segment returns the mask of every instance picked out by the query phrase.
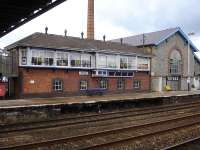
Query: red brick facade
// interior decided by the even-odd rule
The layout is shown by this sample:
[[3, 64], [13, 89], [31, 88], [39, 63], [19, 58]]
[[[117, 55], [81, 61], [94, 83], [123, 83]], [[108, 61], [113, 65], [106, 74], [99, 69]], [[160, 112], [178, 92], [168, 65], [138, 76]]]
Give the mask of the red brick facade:
[[[18, 88], [19, 88], [21, 92], [18, 97], [38, 97], [61, 96], [74, 95], [78, 94], [79, 95], [84, 93], [84, 92], [80, 90], [80, 81], [85, 79], [88, 83], [88, 89], [98, 88], [99, 86], [99, 80], [103, 78], [97, 77], [91, 77], [91, 73], [90, 72], [88, 76], [83, 76], [79, 75], [79, 70], [73, 70], [51, 69], [31, 69], [21, 68], [20, 71], [21, 80], [18, 84]], [[107, 91], [110, 93], [115, 93], [133, 91], [146, 91], [150, 90], [150, 75], [146, 72], [136, 72], [133, 77], [124, 77], [125, 84], [125, 88], [121, 90], [117, 89], [117, 82], [119, 78], [117, 77], [111, 77], [105, 78], [108, 82], [107, 81], [108, 85]], [[53, 80], [55, 79], [59, 79], [63, 81], [63, 91], [58, 93], [56, 93], [53, 89]], [[140, 89], [135, 89], [133, 88], [133, 84], [134, 80], [136, 80], [140, 81], [141, 85]], [[30, 83], [33, 82], [34, 80], [34, 83]]]

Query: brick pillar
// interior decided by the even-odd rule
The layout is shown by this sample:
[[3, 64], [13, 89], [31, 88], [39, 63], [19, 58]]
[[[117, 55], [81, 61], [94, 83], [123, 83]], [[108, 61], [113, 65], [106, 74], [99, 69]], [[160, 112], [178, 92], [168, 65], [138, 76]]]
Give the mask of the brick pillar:
[[87, 26], [87, 38], [90, 39], [94, 39], [94, 0], [88, 0], [88, 11]]

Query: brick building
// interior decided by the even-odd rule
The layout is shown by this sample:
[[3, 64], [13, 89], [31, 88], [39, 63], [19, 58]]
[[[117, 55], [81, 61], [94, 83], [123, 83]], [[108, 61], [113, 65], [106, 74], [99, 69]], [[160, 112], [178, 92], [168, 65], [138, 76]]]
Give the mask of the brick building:
[[128, 46], [123, 44], [94, 40], [57, 35], [39, 33], [35, 33], [21, 40], [6, 47], [7, 50], [16, 54], [18, 67], [16, 67], [19, 76], [13, 80], [14, 88], [13, 93], [15, 93], [16, 97], [39, 97], [62, 96], [86, 94], [89, 90], [98, 89], [102, 89], [108, 93], [132, 92], [141, 91], [150, 91], [150, 62], [151, 56], [145, 51], [132, 46]]
[[[196, 89], [198, 89], [200, 84], [199, 83], [199, 70], [197, 69], [199, 65], [199, 59], [194, 53], [199, 51], [191, 41], [190, 41], [189, 37], [179, 28], [172, 28], [164, 30], [148, 33], [127, 37], [123, 38], [124, 43], [143, 49], [152, 54], [151, 69], [151, 83], [152, 91], [161, 91], [165, 90], [166, 86], [170, 86], [172, 90], [176, 91], [177, 90], [188, 90], [188, 85], [190, 89], [192, 85], [196, 85]], [[121, 39], [116, 39], [112, 42], [120, 42]]]

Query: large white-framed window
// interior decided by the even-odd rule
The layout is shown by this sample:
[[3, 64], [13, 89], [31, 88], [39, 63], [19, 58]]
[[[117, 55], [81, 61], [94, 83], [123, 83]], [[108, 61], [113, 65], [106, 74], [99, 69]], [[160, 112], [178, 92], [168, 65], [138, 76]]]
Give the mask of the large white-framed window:
[[31, 64], [34, 65], [40, 66], [43, 65], [44, 61], [45, 53], [45, 51], [41, 50], [32, 50], [32, 53]]
[[44, 65], [47, 66], [53, 66], [54, 64], [54, 52], [50, 51], [46, 51], [45, 54], [44, 61]]
[[88, 86], [88, 82], [85, 80], [81, 80], [80, 83], [80, 90], [87, 90]]
[[70, 55], [70, 59], [71, 67], [81, 67], [81, 54], [79, 53], [71, 53]]
[[120, 59], [120, 69], [136, 69], [136, 57], [126, 56], [121, 56]]
[[125, 88], [125, 80], [123, 78], [119, 78], [117, 81], [117, 89], [121, 90]]
[[128, 57], [124, 56], [121, 56], [120, 59], [120, 69], [128, 69]]
[[91, 55], [89, 54], [81, 54], [81, 66], [85, 68], [87, 68], [91, 67]]
[[56, 65], [59, 66], [68, 66], [68, 53], [66, 52], [56, 52]]
[[31, 65], [42, 66], [53, 66], [54, 64], [54, 53], [53, 51], [41, 50], [32, 50], [32, 52]]
[[177, 75], [175, 74], [181, 74], [182, 70], [182, 58], [180, 52], [177, 50], [173, 50], [170, 55], [169, 62], [169, 73], [173, 75], [173, 74]]
[[107, 56], [104, 54], [99, 54], [99, 57], [97, 58], [98, 60], [98, 67], [101, 68], [107, 68]]
[[136, 69], [136, 57], [128, 57], [128, 69]]
[[63, 81], [60, 79], [54, 79], [53, 82], [53, 91], [58, 92], [62, 92], [63, 90]]
[[150, 59], [149, 58], [139, 57], [138, 56], [137, 63], [137, 68], [140, 70], [149, 70], [150, 64]]
[[100, 79], [99, 83], [99, 87], [102, 89], [107, 89], [108, 87], [108, 80], [106, 79]]
[[137, 80], [134, 80], [133, 83], [133, 88], [136, 89], [140, 89], [141, 87], [141, 81]]
[[107, 68], [117, 68], [117, 56], [115, 55], [107, 55]]

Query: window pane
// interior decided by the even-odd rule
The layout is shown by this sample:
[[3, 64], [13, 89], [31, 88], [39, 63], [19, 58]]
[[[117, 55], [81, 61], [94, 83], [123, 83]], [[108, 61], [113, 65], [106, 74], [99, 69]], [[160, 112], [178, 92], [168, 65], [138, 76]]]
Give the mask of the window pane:
[[98, 66], [99, 64], [99, 68], [107, 68], [107, 59], [106, 55], [102, 54], [100, 54], [99, 57], [98, 62], [99, 62]]
[[120, 60], [120, 69], [127, 69], [128, 67], [128, 58], [126, 57], [121, 57]]
[[32, 55], [31, 64], [34, 65], [43, 65], [44, 59], [45, 54], [44, 51], [38, 50], [32, 50]]
[[88, 54], [83, 54], [82, 53], [81, 58], [82, 67], [91, 67], [91, 56]]
[[74, 67], [81, 67], [81, 57], [80, 53], [71, 53], [70, 59], [71, 61], [71, 66]]
[[87, 90], [87, 85], [88, 85], [87, 81], [82, 80], [81, 82], [80, 80], [80, 90]]
[[27, 49], [26, 51], [25, 49], [21, 51], [21, 63], [22, 65], [26, 65], [27, 63]]
[[103, 79], [101, 80], [100, 81], [100, 88], [105, 89], [107, 89], [107, 80]]
[[116, 68], [117, 66], [116, 60], [116, 56], [114, 55], [108, 55], [107, 58], [107, 64], [108, 66], [106, 67], [111, 68]]
[[145, 70], [149, 69], [149, 59], [148, 58], [144, 58], [138, 57], [138, 64], [137, 68], [140, 69]]
[[133, 88], [138, 89], [141, 87], [141, 82], [136, 80], [133, 82]]
[[44, 65], [48, 66], [52, 66], [54, 63], [54, 52], [50, 52], [46, 51], [44, 61]]
[[57, 52], [57, 56], [56, 60], [58, 60], [56, 62], [57, 66], [68, 66], [68, 53], [62, 52]]
[[128, 69], [136, 69], [136, 57], [128, 57]]
[[181, 60], [174, 59], [170, 59], [169, 64], [169, 70], [170, 74], [180, 74], [181, 72], [182, 63]]
[[62, 91], [63, 89], [63, 84], [62, 80], [59, 80], [57, 79], [53, 81], [53, 90], [56, 91]]
[[124, 89], [125, 85], [125, 81], [122, 79], [118, 79], [117, 84], [117, 88], [120, 89]]
[[52, 66], [54, 63], [54, 52], [49, 51], [45, 50], [32, 50], [32, 55], [31, 64], [34, 65], [41, 65]]

